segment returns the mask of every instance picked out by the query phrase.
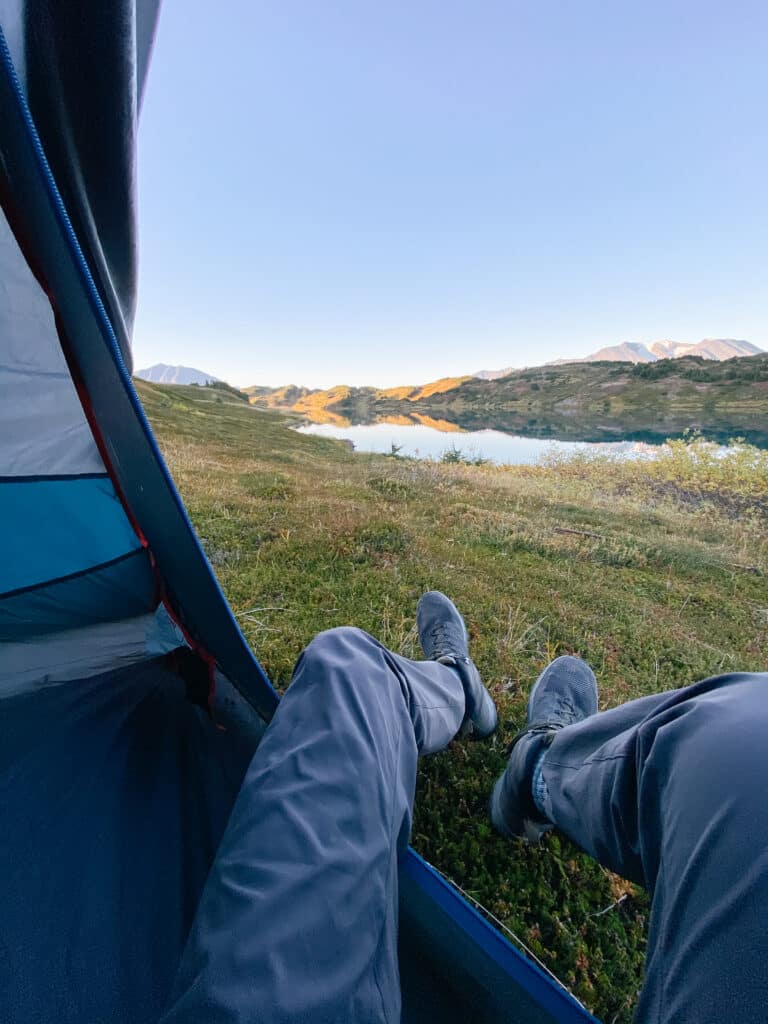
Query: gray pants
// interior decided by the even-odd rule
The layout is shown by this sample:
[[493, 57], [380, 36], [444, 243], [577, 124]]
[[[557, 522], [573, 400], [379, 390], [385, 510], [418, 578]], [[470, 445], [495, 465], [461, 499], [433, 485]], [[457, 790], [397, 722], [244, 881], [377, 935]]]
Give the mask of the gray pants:
[[605, 867], [643, 885], [652, 897], [645, 978], [637, 1012], [637, 1021], [701, 1024], [731, 1021], [751, 1024], [768, 1020], [768, 681], [768, 674], [733, 673], [709, 679], [686, 688], [633, 701], [562, 730], [556, 736], [544, 760], [543, 772], [548, 788], [548, 818]]
[[[464, 696], [455, 669], [432, 662], [414, 662], [393, 654], [364, 632], [346, 627], [318, 635], [301, 656], [291, 684], [249, 768], [201, 900], [165, 1023], [240, 1024], [247, 1022], [397, 1022], [401, 1011], [397, 956], [397, 859], [409, 837], [418, 755], [442, 749], [456, 733], [464, 716]], [[768, 708], [762, 694], [766, 676], [731, 675], [623, 706], [558, 733], [543, 764], [553, 821], [606, 866], [647, 886], [653, 894], [647, 975], [638, 1015], [642, 1021], [765, 1021], [768, 974], [763, 916], [768, 908], [768, 814], [761, 787]]]

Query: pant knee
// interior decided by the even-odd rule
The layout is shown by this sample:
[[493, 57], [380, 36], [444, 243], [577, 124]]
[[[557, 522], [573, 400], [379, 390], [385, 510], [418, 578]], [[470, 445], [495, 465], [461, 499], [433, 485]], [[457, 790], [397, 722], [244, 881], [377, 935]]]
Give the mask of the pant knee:
[[303, 657], [308, 659], [323, 658], [327, 657], [329, 653], [336, 653], [342, 650], [366, 649], [377, 645], [375, 640], [361, 629], [351, 626], [341, 626], [322, 631], [313, 638], [304, 650]]
[[375, 720], [386, 718], [395, 694], [398, 702], [402, 702], [402, 687], [396, 673], [392, 669], [388, 653], [379, 642], [362, 630], [354, 627], [340, 627], [321, 632], [306, 646], [297, 663], [289, 691], [303, 700], [318, 701], [326, 714], [332, 708], [338, 709], [336, 727], [342, 729], [344, 725], [370, 719], [371, 714]]
[[364, 631], [356, 627], [344, 626], [329, 629], [318, 633], [305, 648], [296, 664], [294, 676], [300, 668], [311, 674], [323, 674], [332, 665], [336, 670], [353, 665], [359, 659], [380, 648], [378, 642]]

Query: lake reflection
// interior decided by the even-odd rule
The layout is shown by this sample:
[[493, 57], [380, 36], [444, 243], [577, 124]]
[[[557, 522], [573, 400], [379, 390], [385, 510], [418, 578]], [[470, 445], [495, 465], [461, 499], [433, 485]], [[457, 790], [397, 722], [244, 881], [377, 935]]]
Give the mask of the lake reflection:
[[331, 423], [309, 423], [297, 428], [300, 432], [325, 437], [350, 441], [359, 452], [390, 453], [394, 444], [403, 456], [440, 460], [446, 452], [457, 449], [465, 459], [483, 458], [497, 464], [536, 464], [545, 454], [556, 453], [591, 452], [617, 454], [623, 457], [636, 457], [649, 454], [655, 447], [644, 443], [629, 441], [594, 443], [554, 440], [519, 436], [492, 430], [463, 431], [446, 423], [447, 430], [421, 424], [381, 423], [364, 425], [343, 425]]

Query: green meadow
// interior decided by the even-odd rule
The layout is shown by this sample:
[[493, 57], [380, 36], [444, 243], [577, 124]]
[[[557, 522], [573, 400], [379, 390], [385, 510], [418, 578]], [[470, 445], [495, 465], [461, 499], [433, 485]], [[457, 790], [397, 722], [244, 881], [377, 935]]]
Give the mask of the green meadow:
[[598, 676], [602, 708], [731, 669], [764, 670], [768, 652], [768, 453], [742, 445], [722, 459], [700, 438], [676, 443], [655, 460], [627, 461], [583, 457], [518, 467], [426, 462], [354, 453], [343, 443], [298, 434], [290, 428], [295, 418], [253, 408], [227, 388], [164, 387], [137, 382], [139, 394], [210, 561], [249, 642], [278, 688], [287, 687], [299, 650], [320, 630], [344, 624], [360, 625], [399, 653], [418, 658], [414, 608], [422, 591], [441, 588], [455, 600], [468, 622], [474, 658], [500, 709], [501, 729], [489, 743], [459, 742], [421, 764], [412, 841], [415, 848], [522, 942], [604, 1022], [629, 1022], [641, 981], [649, 904], [643, 892], [601, 868], [555, 832], [536, 850], [492, 833], [486, 815], [487, 794], [505, 763], [505, 748], [524, 721], [526, 697], [540, 669], [559, 653], [576, 653], [589, 660]]

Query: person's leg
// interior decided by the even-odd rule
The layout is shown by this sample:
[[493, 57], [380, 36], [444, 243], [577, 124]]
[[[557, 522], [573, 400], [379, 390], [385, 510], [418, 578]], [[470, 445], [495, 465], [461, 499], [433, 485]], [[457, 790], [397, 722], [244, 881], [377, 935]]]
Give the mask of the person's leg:
[[768, 804], [765, 799], [766, 739], [768, 735], [768, 674], [723, 675], [683, 689], [634, 701], [555, 731], [538, 767], [545, 786], [539, 793], [539, 811], [606, 867], [645, 886], [652, 896], [646, 974], [637, 1013], [639, 1021], [712, 1022], [732, 1019], [764, 1021], [768, 1002], [768, 976], [764, 922], [768, 899]]
[[465, 698], [458, 670], [436, 662], [416, 662], [394, 655], [360, 629], [341, 628], [318, 635], [301, 655], [290, 685], [247, 772], [198, 909], [164, 1024], [243, 1024], [247, 1022], [398, 1022], [400, 994], [397, 960], [397, 860], [409, 837], [418, 755], [444, 748], [465, 719]]

